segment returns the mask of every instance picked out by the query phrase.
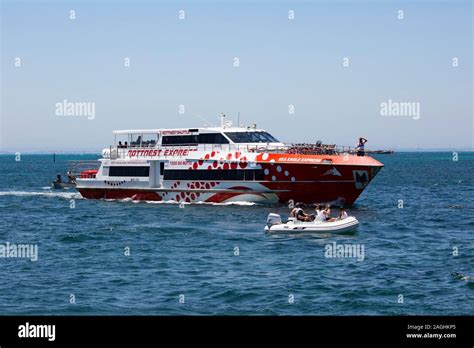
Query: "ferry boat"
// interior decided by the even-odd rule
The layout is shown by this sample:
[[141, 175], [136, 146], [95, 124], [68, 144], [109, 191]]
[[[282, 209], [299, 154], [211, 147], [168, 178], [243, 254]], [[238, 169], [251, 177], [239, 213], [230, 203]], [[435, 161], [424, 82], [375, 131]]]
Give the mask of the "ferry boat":
[[250, 127], [234, 126], [222, 116], [221, 125], [216, 127], [173, 129], [121, 130], [114, 131], [114, 145], [102, 151], [102, 157], [95, 168], [83, 170], [77, 173], [76, 188], [85, 199], [126, 199], [152, 201], [201, 202], [222, 203], [240, 201], [270, 203], [302, 202], [307, 203], [329, 203], [337, 205], [351, 205], [359, 196], [384, 165], [368, 155], [358, 155], [348, 148], [339, 148], [334, 145], [324, 145], [320, 142], [313, 144], [284, 144], [263, 129], [259, 129], [254, 125]]

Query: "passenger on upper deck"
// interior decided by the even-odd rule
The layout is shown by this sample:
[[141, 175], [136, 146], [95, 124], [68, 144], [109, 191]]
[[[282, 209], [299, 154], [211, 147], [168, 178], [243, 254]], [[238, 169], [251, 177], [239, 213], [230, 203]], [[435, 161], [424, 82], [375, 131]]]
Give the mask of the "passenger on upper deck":
[[365, 155], [364, 146], [367, 141], [368, 140], [360, 136], [358, 144], [356, 146], [357, 156], [363, 156]]

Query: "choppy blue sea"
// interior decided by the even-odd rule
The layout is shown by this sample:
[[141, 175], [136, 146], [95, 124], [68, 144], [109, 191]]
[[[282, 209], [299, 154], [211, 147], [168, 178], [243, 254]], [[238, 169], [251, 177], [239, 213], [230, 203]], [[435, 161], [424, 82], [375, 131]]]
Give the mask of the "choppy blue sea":
[[[24, 258], [0, 257], [0, 314], [129, 315], [209, 315], [213, 314], [236, 315], [411, 315], [415, 314], [436, 315], [474, 314], [474, 282], [463, 276], [474, 276], [474, 153], [461, 152], [457, 161], [453, 161], [453, 153], [401, 153], [377, 157], [386, 165], [349, 212], [360, 220], [361, 226], [356, 234], [340, 235], [269, 236], [262, 231], [269, 212], [288, 214], [286, 206], [244, 205], [190, 205], [139, 203], [127, 201], [96, 201], [82, 199], [76, 191], [51, 191], [48, 186], [56, 173], [64, 171], [67, 160], [96, 159], [93, 155], [58, 155], [54, 164], [52, 155], [23, 155], [18, 163], [14, 156], [0, 155], [0, 243], [35, 244], [39, 247], [37, 262]], [[326, 245], [364, 246], [364, 258], [330, 258], [325, 255]]]

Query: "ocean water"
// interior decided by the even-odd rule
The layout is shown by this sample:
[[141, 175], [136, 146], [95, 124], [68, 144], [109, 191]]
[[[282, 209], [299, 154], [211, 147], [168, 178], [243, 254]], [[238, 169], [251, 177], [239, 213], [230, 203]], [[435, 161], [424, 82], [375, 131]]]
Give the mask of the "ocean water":
[[[57, 172], [64, 171], [67, 160], [96, 159], [93, 155], [58, 155], [54, 164], [52, 155], [23, 155], [19, 163], [10, 155], [0, 155], [0, 243], [34, 244], [38, 245], [38, 261], [21, 258], [0, 258], [2, 273], [0, 285], [0, 314], [129, 315], [377, 315], [437, 315], [474, 314], [474, 283], [468, 276], [474, 276], [474, 187], [473, 183], [474, 153], [461, 152], [457, 161], [453, 161], [453, 153], [402, 153], [377, 157], [386, 165], [349, 212], [360, 220], [361, 225], [357, 233], [340, 236], [330, 235], [267, 235], [263, 231], [267, 213], [288, 214], [288, 208], [282, 205], [185, 205], [123, 201], [96, 201], [82, 199], [76, 191], [51, 191], [48, 186]], [[334, 244], [364, 247], [364, 260], [351, 257], [326, 258], [326, 246]]]

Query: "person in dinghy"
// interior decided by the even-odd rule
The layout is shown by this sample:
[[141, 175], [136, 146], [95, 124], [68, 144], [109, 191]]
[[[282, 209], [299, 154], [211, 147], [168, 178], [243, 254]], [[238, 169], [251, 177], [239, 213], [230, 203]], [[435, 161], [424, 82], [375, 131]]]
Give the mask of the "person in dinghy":
[[315, 219], [316, 221], [325, 222], [332, 222], [345, 219], [349, 216], [345, 209], [341, 207], [337, 218], [335, 218], [331, 216], [331, 211], [330, 206], [328, 203], [323, 209], [320, 204], [316, 204], [315, 209], [316, 216]]
[[301, 203], [296, 203], [290, 214], [290, 217], [295, 218], [300, 221], [309, 222], [314, 220], [314, 216], [310, 214], [306, 214], [303, 209], [302, 206], [304, 205]]
[[338, 220], [342, 220], [347, 218], [349, 216], [345, 209], [341, 207], [340, 210], [338, 218]]
[[323, 213], [324, 211], [321, 206], [320, 204], [316, 204], [315, 208], [315, 212], [316, 216], [315, 217], [315, 221], [319, 221], [321, 222], [326, 221], [326, 220]]
[[336, 221], [336, 218], [333, 218], [331, 215], [331, 209], [329, 204], [326, 204], [326, 205], [322, 213], [323, 218], [325, 222], [332, 222]]

